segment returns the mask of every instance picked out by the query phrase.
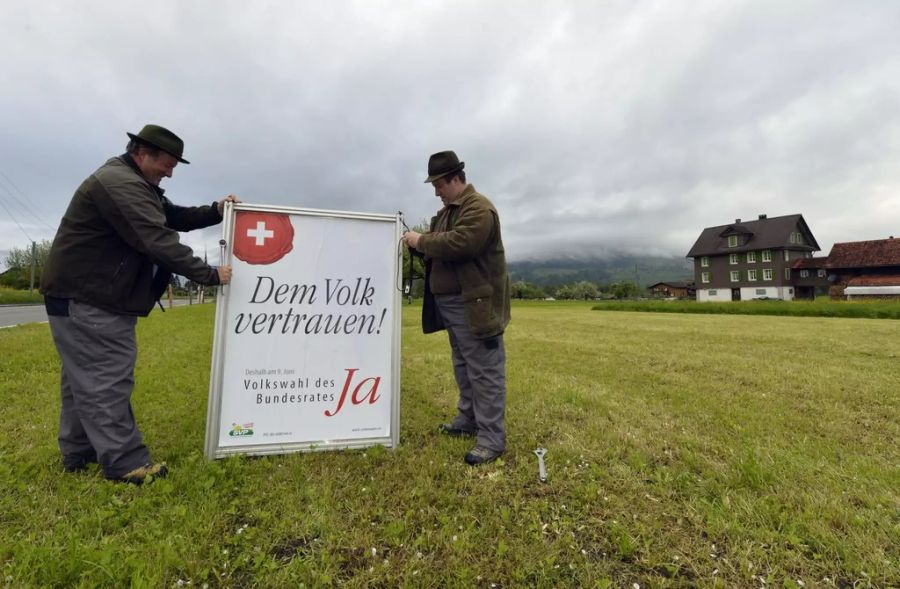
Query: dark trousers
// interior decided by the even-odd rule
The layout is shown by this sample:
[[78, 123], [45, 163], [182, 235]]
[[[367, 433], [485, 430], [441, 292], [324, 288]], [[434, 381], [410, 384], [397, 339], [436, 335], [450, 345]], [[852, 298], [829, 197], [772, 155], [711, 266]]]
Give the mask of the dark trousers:
[[505, 415], [506, 385], [505, 372], [505, 350], [502, 335], [485, 340], [474, 337], [466, 322], [462, 298], [458, 295], [435, 295], [435, 301], [449, 334], [454, 372], [459, 391], [458, 412], [451, 425], [463, 429], [477, 429], [477, 444], [490, 450], [506, 451]]
[[134, 385], [134, 369], [137, 352], [135, 333], [136, 317], [115, 314], [81, 303], [69, 301], [69, 316], [49, 316], [49, 322], [57, 350], [62, 361], [61, 382], [61, 410], [58, 442], [65, 461], [80, 457], [91, 459], [95, 456], [107, 477], [119, 477], [149, 462], [150, 456], [136, 423], [130, 401]]

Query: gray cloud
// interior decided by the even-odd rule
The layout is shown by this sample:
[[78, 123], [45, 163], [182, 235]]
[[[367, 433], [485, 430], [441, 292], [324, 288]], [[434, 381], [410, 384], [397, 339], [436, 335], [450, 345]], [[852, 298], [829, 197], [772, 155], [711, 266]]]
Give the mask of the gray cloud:
[[[0, 168], [32, 199], [31, 207], [55, 227], [76, 185], [105, 159], [122, 151], [126, 134], [148, 121], [166, 125], [184, 137], [190, 166], [182, 166], [163, 186], [179, 204], [203, 204], [232, 191], [253, 202], [373, 212], [403, 211], [413, 222], [431, 216], [439, 203], [423, 180], [428, 153], [454, 148], [467, 163], [469, 178], [499, 206], [510, 259], [631, 253], [684, 255], [702, 228], [742, 217], [803, 213], [826, 253], [833, 242], [887, 237], [900, 229], [900, 52], [895, 32], [900, 6], [892, 1], [837, 2], [675, 1], [430, 3], [346, 2], [307, 5], [285, 2], [166, 2], [155, 3], [153, 11], [118, 2], [5, 4], [0, 11], [7, 28], [0, 49], [9, 58], [0, 72]], [[0, 209], [0, 251], [23, 244], [25, 237]], [[32, 239], [53, 237], [47, 227], [17, 215]], [[196, 250], [219, 239], [216, 230], [184, 237]]]

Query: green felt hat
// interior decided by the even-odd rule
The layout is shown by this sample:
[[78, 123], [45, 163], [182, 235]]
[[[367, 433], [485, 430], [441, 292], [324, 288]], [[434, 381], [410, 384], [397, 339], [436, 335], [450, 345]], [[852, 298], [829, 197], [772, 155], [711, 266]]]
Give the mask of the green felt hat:
[[180, 162], [186, 164], [191, 163], [182, 158], [184, 145], [183, 140], [169, 130], [157, 125], [147, 124], [142, 129], [137, 135], [131, 133], [127, 133], [128, 137], [133, 140], [141, 141], [162, 150], [176, 158]]
[[428, 176], [424, 183], [430, 183], [444, 176], [464, 169], [465, 163], [460, 161], [454, 151], [442, 151], [434, 154], [430, 156], [428, 164]]

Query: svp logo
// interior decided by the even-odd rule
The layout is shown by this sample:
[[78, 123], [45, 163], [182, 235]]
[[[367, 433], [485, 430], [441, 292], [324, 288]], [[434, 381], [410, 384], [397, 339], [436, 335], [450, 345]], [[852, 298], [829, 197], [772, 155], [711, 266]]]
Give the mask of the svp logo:
[[242, 424], [233, 423], [230, 431], [228, 436], [235, 437], [240, 437], [253, 436], [253, 422]]
[[292, 250], [293, 245], [294, 231], [289, 215], [285, 214], [244, 211], [238, 211], [236, 217], [234, 235], [233, 254], [239, 259], [249, 264], [260, 265], [271, 264], [279, 260]]

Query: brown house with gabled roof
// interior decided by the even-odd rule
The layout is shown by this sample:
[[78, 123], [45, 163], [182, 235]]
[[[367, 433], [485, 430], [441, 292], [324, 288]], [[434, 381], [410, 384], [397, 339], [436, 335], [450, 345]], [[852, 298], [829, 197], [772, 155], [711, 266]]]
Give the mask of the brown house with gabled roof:
[[828, 257], [826, 265], [834, 280], [829, 292], [833, 298], [878, 297], [900, 297], [900, 240], [892, 236], [887, 239], [853, 242], [835, 243]]
[[658, 282], [647, 287], [648, 290], [653, 294], [666, 297], [683, 298], [694, 298], [695, 294], [695, 286], [693, 282], [689, 281], [666, 281], [662, 282]]
[[705, 228], [687, 255], [694, 260], [696, 293], [697, 301], [729, 301], [767, 298], [790, 300], [796, 297], [792, 272], [793, 266], [798, 260], [811, 258], [814, 251], [819, 251], [819, 246], [801, 214], [769, 218], [762, 214], [755, 220], [743, 222], [737, 218], [733, 224]]
[[888, 239], [853, 242], [836, 243], [827, 257], [797, 260], [792, 268], [798, 298], [810, 298], [820, 294], [829, 294], [832, 298], [839, 299], [859, 297], [900, 297], [900, 240], [892, 236]]

